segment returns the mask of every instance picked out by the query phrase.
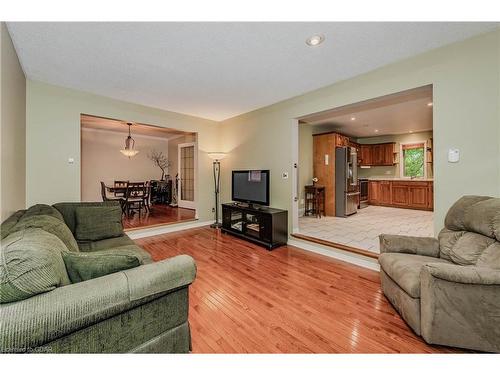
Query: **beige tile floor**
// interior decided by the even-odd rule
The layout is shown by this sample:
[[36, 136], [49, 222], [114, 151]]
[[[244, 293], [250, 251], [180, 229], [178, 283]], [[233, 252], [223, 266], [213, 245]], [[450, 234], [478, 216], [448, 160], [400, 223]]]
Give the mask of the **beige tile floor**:
[[313, 237], [354, 247], [374, 252], [379, 254], [379, 242], [378, 235], [382, 233], [418, 236], [433, 236], [433, 212], [398, 208], [375, 206], [370, 206], [361, 209], [355, 214], [346, 218], [332, 217], [325, 217], [319, 218], [308, 216], [299, 218], [299, 233]]

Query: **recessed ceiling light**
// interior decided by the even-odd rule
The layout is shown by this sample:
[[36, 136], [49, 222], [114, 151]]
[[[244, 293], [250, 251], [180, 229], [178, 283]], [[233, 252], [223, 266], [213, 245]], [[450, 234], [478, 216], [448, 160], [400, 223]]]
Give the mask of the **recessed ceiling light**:
[[350, 119], [351, 121], [355, 121], [356, 119], [356, 117], [351, 117]]
[[377, 129], [375, 129], [374, 132], [377, 133], [380, 131]]
[[412, 129], [411, 131], [410, 129], [409, 133], [413, 133]]
[[433, 106], [433, 102], [429, 102], [428, 104], [427, 102], [427, 106], [432, 107]]
[[322, 43], [324, 40], [325, 39], [323, 35], [319, 34], [309, 37], [306, 41], [306, 44], [310, 46], [316, 46]]

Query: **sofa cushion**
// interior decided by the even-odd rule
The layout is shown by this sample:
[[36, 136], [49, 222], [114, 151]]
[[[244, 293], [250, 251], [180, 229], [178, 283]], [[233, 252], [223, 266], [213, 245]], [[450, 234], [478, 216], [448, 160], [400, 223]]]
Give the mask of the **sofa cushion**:
[[75, 236], [78, 240], [89, 241], [101, 240], [107, 238], [117, 237], [123, 235], [122, 216], [122, 212], [120, 206], [98, 206], [96, 207], [77, 207], [75, 211], [76, 219], [76, 223]]
[[122, 254], [116, 252], [100, 251], [99, 252], [87, 253], [64, 253], [63, 256], [64, 262], [70, 279], [72, 283], [75, 283], [92, 279], [139, 266], [140, 262], [136, 255]]
[[78, 207], [94, 207], [111, 206], [115, 206], [120, 207], [119, 202], [109, 201], [104, 202], [67, 202], [57, 203], [52, 206], [59, 211], [63, 217], [65, 222], [73, 234], [75, 233], [76, 227], [76, 217], [75, 212]]
[[468, 232], [462, 231], [457, 231], [443, 228], [438, 235], [440, 250], [439, 257], [452, 262], [451, 255], [452, 249], [460, 237]]
[[384, 253], [379, 256], [378, 260], [384, 272], [408, 294], [413, 298], [420, 298], [420, 273], [421, 269], [425, 264], [434, 263], [450, 263], [444, 259], [410, 254], [394, 253]]
[[30, 207], [23, 216], [23, 218], [31, 216], [41, 215], [45, 215], [52, 216], [61, 221], [64, 221], [63, 217], [59, 211], [53, 207], [49, 205], [43, 204], [37, 204], [35, 205]]
[[500, 242], [495, 241], [495, 242], [486, 248], [481, 254], [476, 262], [476, 266], [481, 267], [487, 267], [495, 269], [500, 269]]
[[12, 231], [13, 228], [22, 217], [26, 211], [27, 210], [19, 210], [10, 216], [1, 224], [0, 229], [1, 235], [1, 239], [3, 239], [9, 235]]
[[448, 211], [445, 220], [445, 227], [450, 230], [459, 231], [466, 231], [469, 229], [464, 221], [466, 210], [473, 205], [479, 202], [491, 199], [493, 198], [486, 196], [476, 196], [470, 195], [468, 196], [464, 196], [455, 202]]
[[494, 243], [495, 239], [474, 232], [458, 231], [451, 231], [444, 229], [439, 233], [440, 249], [440, 257], [460, 265], [475, 265], [481, 255], [485, 249]]
[[473, 232], [479, 233], [486, 236], [500, 240], [500, 198], [493, 198], [478, 202], [472, 205], [465, 210], [465, 214], [463, 220], [466, 230]]
[[50, 291], [56, 288], [70, 283], [61, 253], [67, 251], [66, 247], [60, 239], [53, 235], [38, 228], [30, 228], [25, 230], [14, 232], [2, 241], [0, 259], [0, 303], [13, 302], [25, 299], [38, 294]]
[[95, 241], [78, 241], [79, 250], [85, 252], [103, 250], [117, 247], [122, 246], [130, 245], [134, 245], [134, 242], [124, 233], [122, 236]]
[[31, 215], [33, 216], [24, 217], [17, 223], [13, 229], [13, 231], [22, 230], [29, 228], [39, 228], [56, 236], [64, 243], [69, 251], [75, 252], [79, 251], [78, 245], [73, 235], [64, 222], [52, 216], [44, 215]]

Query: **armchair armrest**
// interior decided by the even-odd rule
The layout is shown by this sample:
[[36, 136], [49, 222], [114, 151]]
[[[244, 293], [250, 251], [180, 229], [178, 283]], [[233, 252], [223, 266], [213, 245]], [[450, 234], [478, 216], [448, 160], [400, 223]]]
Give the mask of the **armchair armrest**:
[[97, 323], [180, 288], [187, 286], [194, 280], [196, 273], [196, 267], [193, 259], [185, 254], [176, 257], [153, 263], [79, 283], [57, 288], [50, 292], [41, 294], [21, 301], [0, 305], [0, 314], [2, 321], [2, 329], [0, 337], [0, 352], [22, 352], [41, 346], [56, 339]]
[[425, 272], [429, 273], [430, 276], [443, 280], [451, 282], [466, 284], [491, 285], [500, 285], [500, 270], [483, 267], [467, 266], [462, 266], [454, 264], [438, 263], [424, 265]]
[[423, 266], [420, 276], [421, 280], [421, 334], [428, 343], [452, 346], [491, 352], [500, 352], [500, 270], [471, 266], [461, 266], [453, 264], [432, 263]]
[[380, 253], [403, 253], [412, 254], [435, 257], [439, 257], [439, 242], [436, 238], [430, 237], [418, 237], [398, 235], [382, 234], [379, 236], [380, 246]]

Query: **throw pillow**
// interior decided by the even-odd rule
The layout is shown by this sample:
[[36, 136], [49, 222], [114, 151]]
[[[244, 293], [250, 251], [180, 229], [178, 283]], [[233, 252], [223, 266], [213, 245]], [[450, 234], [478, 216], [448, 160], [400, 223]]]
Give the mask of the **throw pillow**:
[[79, 251], [78, 245], [73, 235], [65, 223], [51, 216], [45, 215], [37, 215], [35, 216], [23, 217], [13, 228], [12, 232], [29, 228], [39, 228], [56, 236], [64, 243], [69, 251], [75, 252]]
[[100, 206], [96, 207], [78, 207], [75, 212], [76, 222], [75, 236], [78, 241], [94, 241], [108, 238], [117, 237], [123, 235], [122, 216], [122, 212], [120, 206]]
[[67, 251], [63, 242], [56, 236], [38, 228], [32, 228], [21, 231], [17, 231], [6, 237], [1, 243], [0, 270], [0, 303], [14, 302], [28, 298], [38, 294], [50, 291], [58, 287], [70, 284], [62, 256], [62, 253]]
[[135, 256], [129, 255], [98, 253], [68, 253], [63, 253], [63, 257], [69, 277], [72, 283], [76, 283], [87, 280], [128, 269], [136, 267], [140, 265], [139, 259]]

